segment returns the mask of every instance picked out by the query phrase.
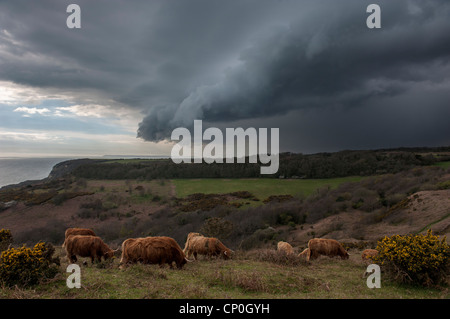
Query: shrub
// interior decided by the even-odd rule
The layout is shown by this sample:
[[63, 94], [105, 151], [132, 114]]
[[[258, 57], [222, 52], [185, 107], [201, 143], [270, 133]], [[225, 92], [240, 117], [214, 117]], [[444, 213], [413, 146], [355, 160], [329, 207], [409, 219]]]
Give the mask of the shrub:
[[234, 191], [236, 192], [231, 192], [230, 195], [233, 196], [244, 199], [252, 199], [256, 197], [251, 193], [248, 191]]
[[1, 229], [0, 232], [0, 252], [1, 252], [7, 249], [10, 244], [12, 243], [13, 239], [11, 232], [9, 229]]
[[276, 220], [276, 224], [281, 225], [288, 225], [292, 223], [295, 226], [299, 219], [298, 216], [295, 215], [291, 213], [283, 212], [279, 214], [278, 213]]
[[52, 198], [52, 200], [53, 204], [59, 206], [68, 199], [67, 193], [61, 193], [56, 195]]
[[97, 213], [94, 211], [90, 209], [81, 209], [81, 210], [77, 212], [77, 216], [82, 219], [97, 218], [99, 215], [99, 213]]
[[64, 221], [57, 219], [49, 219], [44, 225], [40, 226], [36, 226], [31, 228], [27, 230], [19, 231], [14, 235], [14, 242], [33, 246], [36, 243], [40, 241], [61, 245], [64, 240], [64, 231], [60, 231], [69, 227]]
[[206, 220], [200, 230], [206, 236], [210, 237], [227, 238], [230, 234], [233, 229], [233, 223], [229, 221], [219, 217], [211, 217]]
[[154, 195], [152, 199], [152, 202], [158, 202], [162, 200], [161, 196], [157, 195]]
[[442, 182], [437, 185], [438, 189], [442, 190], [446, 189], [450, 189], [450, 181], [444, 181], [446, 182]]
[[32, 286], [40, 282], [41, 280], [53, 278], [58, 272], [59, 259], [53, 258], [54, 248], [50, 243], [40, 242], [32, 248], [25, 247], [25, 245], [19, 248], [11, 248], [3, 252], [0, 256], [0, 277], [3, 284], [7, 286], [12, 286], [16, 285], [22, 287]]
[[278, 234], [275, 229], [271, 227], [268, 227], [264, 229], [258, 229], [252, 234], [244, 237], [240, 244], [241, 249], [247, 250], [258, 247], [271, 241], [274, 241], [278, 239]]
[[263, 200], [264, 203], [277, 202], [289, 201], [289, 200], [293, 199], [293, 196], [288, 194], [286, 195], [271, 195], [267, 198]]
[[389, 276], [396, 281], [415, 283], [425, 286], [437, 285], [445, 282], [448, 278], [450, 267], [450, 248], [446, 241], [446, 237], [439, 241], [439, 236], [433, 235], [431, 229], [424, 235], [395, 235], [390, 237], [386, 237], [377, 243], [378, 256], [374, 257], [373, 261], [383, 266]]
[[102, 201], [103, 200], [97, 199], [94, 200], [89, 202], [82, 203], [80, 206], [81, 209], [91, 209], [94, 211], [99, 212], [103, 210], [104, 209]]

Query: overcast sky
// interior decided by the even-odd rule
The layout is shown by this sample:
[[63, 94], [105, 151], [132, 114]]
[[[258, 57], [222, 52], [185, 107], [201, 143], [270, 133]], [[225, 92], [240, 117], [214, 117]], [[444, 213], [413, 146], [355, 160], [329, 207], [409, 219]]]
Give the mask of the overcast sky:
[[[280, 150], [307, 153], [348, 149], [386, 148], [404, 146], [450, 146], [450, 0], [399, 0], [393, 1], [337, 0], [122, 0], [51, 0], [0, 0], [0, 156], [62, 155], [87, 156], [110, 154], [150, 155], [169, 154], [172, 144], [167, 141], [175, 127], [192, 127], [194, 119], [202, 119], [205, 127], [278, 127], [280, 131]], [[81, 29], [68, 29], [66, 8], [71, 2], [81, 6]], [[368, 29], [366, 8], [372, 2], [381, 6], [381, 29]]]

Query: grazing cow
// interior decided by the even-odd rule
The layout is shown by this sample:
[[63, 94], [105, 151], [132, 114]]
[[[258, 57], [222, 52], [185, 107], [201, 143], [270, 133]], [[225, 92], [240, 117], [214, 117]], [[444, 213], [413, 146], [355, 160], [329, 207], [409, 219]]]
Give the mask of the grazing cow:
[[225, 259], [231, 258], [233, 251], [226, 247], [219, 239], [211, 237], [205, 237], [198, 233], [189, 233], [187, 239], [184, 250], [183, 250], [188, 259], [192, 254], [197, 261], [197, 254], [204, 255], [210, 257], [215, 256], [219, 256]]
[[84, 228], [68, 228], [65, 232], [65, 240], [62, 246], [64, 249], [66, 242], [67, 238], [72, 235], [85, 235], [96, 236], [96, 235], [93, 230]]
[[65, 242], [65, 246], [67, 257], [72, 264], [78, 260], [76, 256], [85, 257], [90, 257], [93, 264], [95, 260], [101, 261], [102, 256], [106, 260], [115, 256], [115, 253], [120, 250], [113, 250], [104, 243], [101, 238], [97, 236], [85, 235], [70, 235]]
[[330, 257], [339, 256], [343, 259], [348, 259], [349, 255], [347, 252], [339, 242], [333, 239], [314, 238], [314, 239], [309, 240], [308, 245], [309, 250], [307, 254], [306, 260], [308, 261], [312, 258], [313, 259], [317, 258], [320, 255], [324, 255]]
[[368, 264], [372, 263], [372, 257], [373, 257], [378, 255], [378, 251], [375, 249], [365, 249], [362, 253], [361, 257], [363, 262], [364, 262]]
[[299, 253], [297, 257], [301, 258], [305, 258], [306, 260], [309, 250], [309, 248], [304, 249], [301, 253]]
[[170, 265], [170, 268], [173, 268], [172, 264], [174, 261], [180, 270], [188, 261], [185, 256], [185, 255], [178, 244], [173, 238], [162, 236], [158, 237], [130, 238], [122, 242], [122, 256], [120, 262], [120, 268], [124, 268], [129, 263], [134, 263], [141, 262], [147, 264], [159, 264], [160, 266], [166, 263]]
[[294, 253], [293, 247], [288, 243], [283, 241], [279, 241], [277, 245], [277, 251], [281, 252], [287, 255], [293, 255]]

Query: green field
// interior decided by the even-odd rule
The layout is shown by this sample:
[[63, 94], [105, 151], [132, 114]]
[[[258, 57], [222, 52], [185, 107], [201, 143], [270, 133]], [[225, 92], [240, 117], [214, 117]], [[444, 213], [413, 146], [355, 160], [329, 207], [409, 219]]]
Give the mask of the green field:
[[450, 161], [445, 161], [443, 162], [439, 162], [434, 165], [444, 168], [450, 168]]
[[194, 193], [228, 193], [238, 191], [249, 191], [258, 198], [262, 200], [272, 195], [276, 195], [289, 194], [293, 196], [308, 196], [317, 189], [328, 186], [335, 188], [341, 184], [347, 182], [355, 182], [359, 181], [364, 177], [354, 176], [349, 177], [326, 179], [266, 179], [262, 178], [256, 179], [177, 179], [171, 180], [175, 187], [177, 196], [182, 198]]

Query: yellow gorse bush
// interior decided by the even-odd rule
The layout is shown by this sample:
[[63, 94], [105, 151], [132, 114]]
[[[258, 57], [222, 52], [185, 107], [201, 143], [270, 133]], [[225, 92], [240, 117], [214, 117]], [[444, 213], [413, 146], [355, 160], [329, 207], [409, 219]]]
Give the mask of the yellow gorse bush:
[[51, 257], [54, 250], [53, 245], [40, 242], [32, 248], [25, 247], [25, 245], [19, 248], [11, 248], [2, 252], [0, 256], [0, 280], [5, 284], [9, 286], [17, 285], [22, 286], [27, 286], [37, 284], [41, 278], [53, 278], [58, 269], [52, 264], [55, 262]]
[[416, 235], [396, 235], [382, 239], [377, 245], [378, 255], [372, 258], [374, 262], [385, 266], [396, 273], [396, 277], [400, 277], [403, 281], [408, 280], [427, 285], [447, 279], [450, 254], [450, 248], [446, 241], [446, 236], [439, 240], [439, 236], [433, 235], [431, 229], [424, 235], [420, 234]]

